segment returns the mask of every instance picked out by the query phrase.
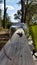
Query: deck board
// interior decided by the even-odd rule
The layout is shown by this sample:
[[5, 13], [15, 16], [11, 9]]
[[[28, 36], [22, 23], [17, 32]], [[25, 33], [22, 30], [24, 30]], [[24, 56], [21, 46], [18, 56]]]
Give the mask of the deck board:
[[[20, 33], [20, 29], [21, 31], [23, 34], [24, 35], [20, 38], [17, 34], [18, 30], [15, 32], [13, 36], [7, 43], [3, 48], [0, 53], [0, 65], [34, 65], [34, 63], [30, 50], [28, 43], [28, 42], [25, 35], [23, 30], [21, 29], [20, 28], [19, 31]], [[4, 49], [5, 49], [5, 50], [4, 51]]]

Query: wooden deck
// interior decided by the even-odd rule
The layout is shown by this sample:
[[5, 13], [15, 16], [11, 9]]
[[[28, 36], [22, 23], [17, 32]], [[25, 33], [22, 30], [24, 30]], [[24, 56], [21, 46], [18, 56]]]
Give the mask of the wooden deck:
[[[16, 31], [12, 37], [2, 49], [0, 53], [0, 65], [35, 65], [32, 57], [28, 43], [28, 42], [25, 35], [23, 30], [21, 29], [20, 29]], [[19, 33], [22, 32], [23, 36], [22, 37], [18, 37], [20, 36], [16, 34], [19, 32]]]
[[9, 33], [4, 31], [0, 31], [0, 51], [5, 44], [6, 44], [9, 39]]

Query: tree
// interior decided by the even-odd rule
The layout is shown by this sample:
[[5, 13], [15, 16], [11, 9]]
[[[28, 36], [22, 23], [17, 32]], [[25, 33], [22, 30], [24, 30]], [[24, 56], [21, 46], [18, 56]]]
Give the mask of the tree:
[[4, 18], [3, 16], [2, 24], [3, 28], [6, 28], [6, 10], [7, 12], [6, 4], [6, 0], [4, 0]]
[[32, 18], [32, 23], [37, 24], [37, 14], [34, 14]]
[[[21, 2], [18, 2], [21, 3], [21, 10], [19, 10], [17, 11], [17, 14], [14, 15], [15, 16], [15, 19], [21, 19], [21, 22], [24, 22], [24, 14], [25, 14], [25, 11], [24, 11], [24, 1], [23, 0], [21, 0]], [[19, 14], [18, 14], [19, 11]], [[21, 12], [21, 15], [20, 12]], [[19, 16], [20, 15], [20, 16]]]
[[[4, 0], [4, 11], [3, 20], [2, 20], [1, 17], [2, 12], [0, 8], [0, 22], [1, 20], [3, 21], [2, 22], [1, 22], [0, 23], [3, 23], [2, 24], [3, 28], [9, 28], [12, 24], [10, 18], [7, 13], [6, 10], [7, 12], [6, 4], [6, 0]], [[0, 2], [1, 4], [2, 2], [2, 0]]]
[[6, 28], [8, 28], [9, 29], [12, 24], [12, 23], [8, 14], [6, 12]]
[[14, 19], [18, 19], [16, 20], [21, 21], [21, 17], [22, 13], [21, 15], [21, 10], [18, 10], [16, 14], [14, 14]]
[[21, 22], [24, 22], [25, 12], [25, 4], [24, 0], [21, 0], [21, 12], [22, 10]]
[[[36, 11], [37, 4], [33, 4], [34, 0], [28, 1], [30, 0], [24, 0], [26, 1], [23, 0], [23, 3], [22, 0], [21, 1], [21, 6], [22, 8], [21, 9], [22, 15], [20, 15], [21, 16], [21, 22], [24, 22], [25, 23], [26, 21], [30, 21], [34, 13], [35, 15]], [[17, 15], [16, 13], [15, 18]], [[20, 20], [19, 16], [17, 18], [19, 18]], [[19, 14], [20, 14], [20, 13], [19, 12]]]
[[[0, 26], [2, 26], [2, 23], [1, 20], [2, 20], [2, 11], [0, 7]], [[2, 3], [2, 0], [0, 0], [0, 5]], [[1, 7], [1, 6], [0, 6]]]
[[1, 21], [2, 17], [1, 18], [2, 15], [1, 10], [0, 8], [0, 27], [2, 25]]

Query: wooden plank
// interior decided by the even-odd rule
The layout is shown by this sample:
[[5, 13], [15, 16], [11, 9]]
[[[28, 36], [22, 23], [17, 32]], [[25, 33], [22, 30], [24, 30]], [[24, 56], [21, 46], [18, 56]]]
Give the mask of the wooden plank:
[[24, 31], [21, 29], [19, 29], [19, 34], [21, 30], [22, 33], [23, 35], [20, 39], [19, 35], [17, 35], [18, 30], [17, 30], [11, 39], [12, 40], [9, 40], [5, 46], [3, 48], [0, 53], [0, 65], [34, 65], [34, 62], [29, 48], [28, 43], [28, 42], [25, 35], [24, 36]]

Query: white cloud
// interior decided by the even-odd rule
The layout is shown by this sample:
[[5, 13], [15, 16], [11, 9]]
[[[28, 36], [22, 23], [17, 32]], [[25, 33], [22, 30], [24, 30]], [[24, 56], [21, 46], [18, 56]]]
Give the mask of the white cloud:
[[[14, 7], [10, 5], [6, 5], [7, 8], [8, 6], [8, 10], [13, 10], [14, 8]], [[0, 4], [2, 10], [4, 10], [4, 4]]]
[[13, 13], [13, 14], [9, 14], [10, 18], [12, 22], [18, 22], [18, 21], [14, 19], [14, 15], [16, 12]]
[[9, 10], [13, 10], [15, 8], [13, 6], [9, 5], [7, 5], [8, 9]]
[[[18, 22], [17, 20], [14, 19], [14, 15], [17, 12], [16, 10], [12, 13], [11, 11], [14, 10], [14, 7], [10, 5], [6, 5], [6, 7], [8, 7], [8, 10], [7, 13], [8, 13], [8, 15], [9, 15], [12, 22]], [[2, 3], [2, 4], [0, 4], [0, 6], [2, 10], [2, 14], [3, 14], [3, 10], [4, 10], [4, 4]], [[9, 10], [11, 13], [9, 13]], [[3, 16], [3, 15], [2, 16]]]

